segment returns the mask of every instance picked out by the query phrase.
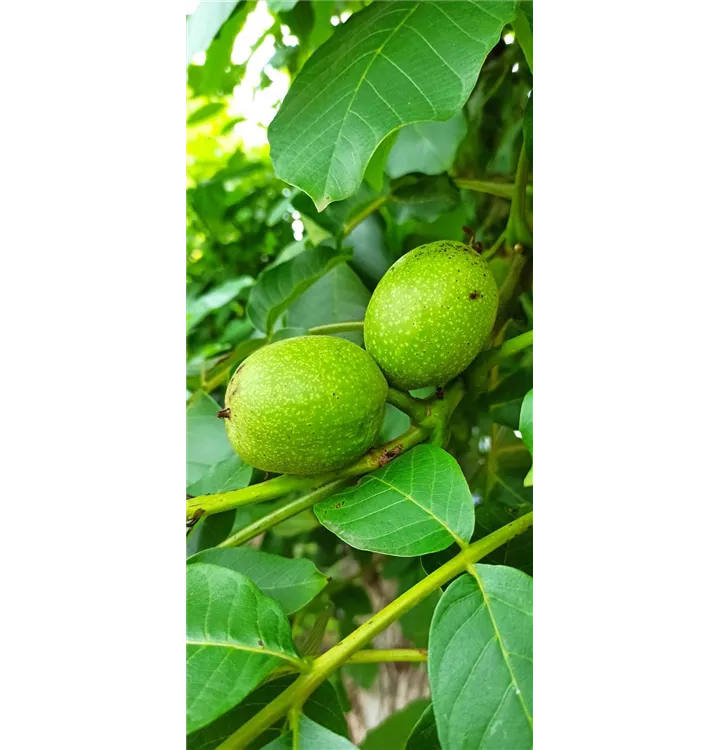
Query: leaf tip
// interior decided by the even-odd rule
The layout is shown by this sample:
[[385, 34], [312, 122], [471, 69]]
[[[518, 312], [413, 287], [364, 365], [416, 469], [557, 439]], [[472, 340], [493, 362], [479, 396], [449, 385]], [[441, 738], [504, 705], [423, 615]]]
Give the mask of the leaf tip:
[[312, 199], [315, 204], [316, 208], [319, 213], [323, 212], [326, 208], [332, 201], [328, 196], [322, 196], [318, 201], [313, 198]]

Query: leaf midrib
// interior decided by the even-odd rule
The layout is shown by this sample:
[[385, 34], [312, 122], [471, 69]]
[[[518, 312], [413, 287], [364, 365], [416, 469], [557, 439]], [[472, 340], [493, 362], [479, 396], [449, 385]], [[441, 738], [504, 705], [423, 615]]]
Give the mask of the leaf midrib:
[[229, 648], [246, 652], [262, 654], [276, 657], [294, 664], [298, 664], [301, 660], [284, 653], [261, 647], [255, 647], [229, 642], [203, 641], [197, 641], [186, 639], [186, 645], [192, 645], [200, 647], [208, 647]]
[[323, 191], [326, 196], [329, 179], [332, 176], [337, 146], [342, 136], [342, 133], [349, 113], [352, 112], [352, 106], [361, 87], [374, 63], [385, 47], [419, 7], [421, 3], [417, 2], [411, 10], [407, 13], [403, 19], [391, 32], [377, 49], [367, 65], [359, 80], [346, 109], [333, 147]]
[[371, 478], [382, 483], [410, 501], [432, 518], [449, 533], [459, 546], [464, 547], [466, 546], [466, 542], [453, 532], [451, 528], [430, 510], [417, 501], [413, 496], [407, 493], [391, 483], [378, 476], [373, 476]]
[[503, 642], [500, 631], [492, 610], [488, 595], [482, 584], [481, 578], [473, 565], [469, 565], [466, 570], [476, 581], [485, 603], [486, 610], [489, 617], [496, 636], [497, 642], [501, 651], [503, 659], [508, 669], [511, 681], [531, 730], [533, 730], [533, 726], [532, 717], [528, 709], [524, 700], [523, 693], [516, 678], [512, 665], [509, 658], [509, 654]]

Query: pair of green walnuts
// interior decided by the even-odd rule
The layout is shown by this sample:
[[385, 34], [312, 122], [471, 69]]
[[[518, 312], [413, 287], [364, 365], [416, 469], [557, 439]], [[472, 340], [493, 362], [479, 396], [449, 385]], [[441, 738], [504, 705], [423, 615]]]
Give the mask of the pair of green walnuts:
[[278, 341], [255, 352], [236, 370], [227, 387], [225, 402], [226, 427], [231, 444], [246, 463], [268, 472], [308, 475], [337, 469], [355, 460], [375, 444], [382, 424], [389, 384], [403, 390], [442, 386], [463, 371], [480, 351], [493, 326], [499, 298], [496, 284], [486, 262], [472, 247], [456, 242], [440, 241], [418, 247], [396, 261], [377, 285], [366, 311], [364, 326], [365, 350], [347, 340], [330, 336], [306, 336]]

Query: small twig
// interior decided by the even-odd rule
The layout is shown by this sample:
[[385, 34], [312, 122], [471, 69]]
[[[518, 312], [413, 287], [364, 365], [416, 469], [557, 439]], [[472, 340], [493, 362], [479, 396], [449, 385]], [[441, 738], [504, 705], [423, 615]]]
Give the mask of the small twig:
[[506, 230], [504, 229], [499, 236], [494, 244], [487, 251], [482, 254], [483, 259], [487, 261], [495, 255], [502, 246], [504, 242], [506, 235]]
[[356, 331], [363, 331], [364, 325], [364, 321], [350, 321], [346, 322], [333, 323], [317, 326], [307, 329], [307, 333], [310, 335], [328, 335], [336, 333]]

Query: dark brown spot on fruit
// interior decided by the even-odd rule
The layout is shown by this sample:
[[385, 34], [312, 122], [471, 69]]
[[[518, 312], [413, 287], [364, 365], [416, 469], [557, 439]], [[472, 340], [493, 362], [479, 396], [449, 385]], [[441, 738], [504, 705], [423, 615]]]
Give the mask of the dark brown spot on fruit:
[[216, 416], [219, 418], [223, 419], [227, 419], [231, 418], [231, 412], [230, 408], [226, 408], [217, 412]]

